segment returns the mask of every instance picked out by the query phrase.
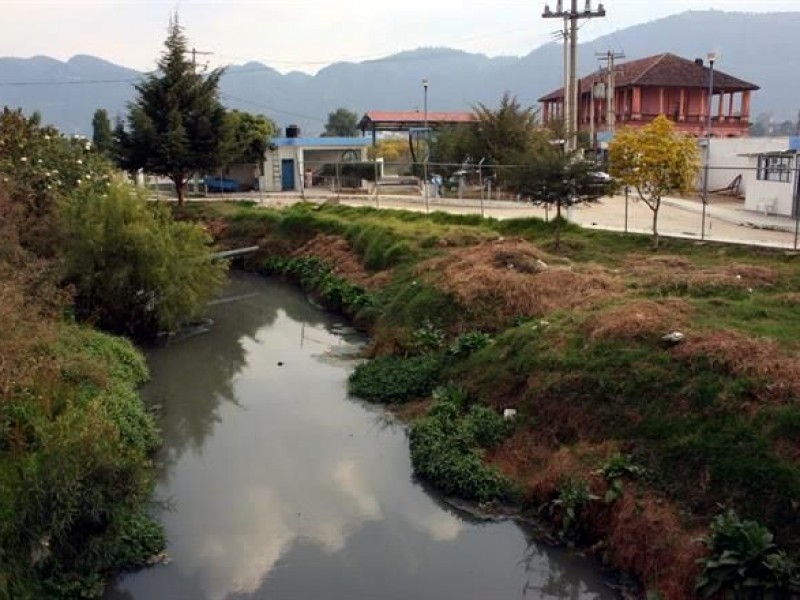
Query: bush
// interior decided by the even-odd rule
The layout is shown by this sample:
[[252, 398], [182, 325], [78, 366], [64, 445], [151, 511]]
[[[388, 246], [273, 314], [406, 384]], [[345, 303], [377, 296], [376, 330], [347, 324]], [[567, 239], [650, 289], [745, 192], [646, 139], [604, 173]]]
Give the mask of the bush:
[[697, 591], [705, 598], [711, 598], [721, 594], [733, 593], [733, 597], [762, 598], [790, 598], [800, 594], [800, 572], [796, 563], [773, 542], [773, 536], [768, 529], [755, 521], [741, 520], [735, 512], [729, 511], [716, 517], [711, 526], [711, 534], [705, 541], [712, 555], [700, 560], [703, 570], [697, 584]]
[[507, 436], [509, 429], [507, 422], [496, 412], [490, 408], [482, 405], [473, 405], [466, 417], [464, 425], [467, 431], [476, 444], [482, 448], [489, 449], [495, 447]]
[[473, 331], [462, 334], [454, 340], [450, 347], [450, 353], [461, 358], [466, 357], [484, 348], [490, 344], [492, 340], [491, 336], [480, 331]]
[[480, 453], [474, 447], [474, 440], [471, 433], [461, 423], [457, 407], [449, 403], [439, 403], [433, 413], [412, 425], [409, 435], [412, 463], [416, 475], [432, 484], [444, 494], [482, 502], [487, 502], [509, 498], [510, 485], [507, 479], [496, 469], [485, 464]]
[[131, 187], [122, 183], [115, 183], [104, 193], [90, 190], [85, 193], [75, 193], [63, 203], [62, 224], [65, 235], [63, 250], [66, 282], [75, 285], [77, 314], [109, 330], [141, 337], [150, 337], [163, 330], [172, 330], [198, 316], [221, 285], [226, 267], [222, 262], [213, 260], [209, 249], [210, 239], [198, 225], [173, 220], [167, 206], [149, 203]]
[[318, 258], [310, 257], [300, 257], [287, 259], [279, 257], [270, 257], [262, 264], [261, 272], [268, 275], [278, 275], [287, 277], [299, 283], [304, 290], [318, 294], [320, 298], [329, 309], [355, 315], [359, 313], [374, 312], [378, 304], [376, 297], [362, 288], [336, 276], [331, 268]]
[[358, 366], [349, 379], [350, 393], [357, 397], [373, 402], [384, 404], [397, 404], [428, 397], [439, 383], [445, 363], [442, 355], [438, 354], [427, 355], [407, 358], [399, 357], [382, 357]]
[[587, 505], [598, 498], [590, 493], [588, 483], [580, 479], [567, 479], [561, 483], [558, 489], [558, 495], [545, 506], [552, 516], [560, 522], [559, 536], [565, 541], [572, 542], [581, 541], [586, 532], [586, 525], [584, 517], [584, 512]]

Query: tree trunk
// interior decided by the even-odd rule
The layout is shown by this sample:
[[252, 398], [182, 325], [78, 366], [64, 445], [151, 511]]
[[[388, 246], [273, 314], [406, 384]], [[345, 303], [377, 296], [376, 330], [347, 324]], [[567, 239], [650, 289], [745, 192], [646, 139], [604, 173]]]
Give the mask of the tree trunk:
[[557, 211], [555, 223], [555, 250], [558, 251], [560, 250], [561, 216], [561, 201], [557, 199], [556, 204], [556, 209]]
[[658, 223], [658, 219], [660, 204], [660, 199], [654, 204], [653, 213], [653, 249], [658, 251], [659, 245]]
[[185, 179], [181, 177], [174, 180], [176, 191], [178, 203], [178, 207], [183, 207], [185, 198], [185, 188], [186, 184]]

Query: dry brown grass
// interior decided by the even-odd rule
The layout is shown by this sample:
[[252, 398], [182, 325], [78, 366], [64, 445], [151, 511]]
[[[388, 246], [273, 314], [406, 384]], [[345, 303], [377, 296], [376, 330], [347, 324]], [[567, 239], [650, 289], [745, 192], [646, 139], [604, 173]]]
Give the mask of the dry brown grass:
[[[622, 497], [612, 503], [597, 500], [589, 503], [583, 517], [592, 538], [603, 540], [606, 556], [614, 565], [637, 576], [645, 585], [648, 591], [658, 591], [665, 600], [676, 600], [692, 597], [695, 582], [699, 571], [696, 559], [703, 555], [704, 548], [695, 542], [703, 532], [688, 529], [683, 523], [679, 508], [649, 492], [640, 493], [634, 484], [628, 484]], [[591, 493], [602, 499], [609, 485], [596, 470], [598, 466], [621, 448], [614, 440], [595, 445], [582, 443], [570, 448], [553, 449], [536, 443], [537, 435], [530, 431], [519, 431], [488, 456], [488, 460], [521, 485], [527, 500], [535, 505], [543, 505], [556, 497], [559, 487], [567, 480], [579, 478], [588, 482]]]
[[331, 235], [318, 235], [298, 249], [292, 255], [296, 257], [313, 257], [318, 258], [333, 268], [336, 275], [354, 284], [369, 290], [378, 290], [387, 284], [391, 276], [390, 271], [383, 271], [375, 273], [370, 273], [365, 270], [358, 255], [353, 251], [349, 242], [341, 236]]
[[633, 255], [625, 261], [622, 271], [624, 275], [634, 278], [638, 287], [730, 287], [746, 289], [764, 288], [775, 284], [781, 276], [776, 269], [763, 266], [738, 263], [727, 265], [708, 267], [698, 267], [684, 257], [667, 255], [659, 256]]
[[663, 335], [676, 330], [685, 330], [692, 311], [691, 305], [684, 300], [675, 298], [657, 301], [653, 300], [635, 300], [598, 313], [591, 317], [587, 323], [589, 337], [593, 339], [611, 338], [624, 339], [642, 339], [658, 335]]
[[783, 351], [777, 343], [771, 340], [751, 337], [734, 331], [726, 330], [693, 334], [671, 351], [675, 357], [690, 362], [700, 359], [707, 360], [713, 365], [734, 375], [754, 377], [765, 381], [766, 385], [759, 387], [759, 399], [763, 401], [785, 403], [796, 401], [800, 396], [800, 359]]
[[705, 554], [705, 548], [696, 541], [702, 536], [702, 531], [687, 529], [682, 522], [678, 508], [649, 492], [640, 495], [633, 484], [629, 484], [621, 498], [609, 506], [594, 506], [606, 514], [598, 515], [607, 544], [608, 556], [616, 567], [635, 574], [645, 585], [648, 591], [657, 591], [664, 600], [681, 600], [694, 597], [694, 588], [700, 570], [697, 560]]
[[586, 307], [605, 299], [621, 290], [621, 284], [603, 268], [593, 265], [578, 267], [547, 267], [548, 256], [528, 242], [521, 240], [498, 240], [450, 252], [446, 256], [428, 261], [418, 267], [418, 273], [443, 291], [453, 294], [461, 304], [480, 314], [485, 327], [500, 327], [518, 316], [540, 317], [558, 309], [567, 310]]

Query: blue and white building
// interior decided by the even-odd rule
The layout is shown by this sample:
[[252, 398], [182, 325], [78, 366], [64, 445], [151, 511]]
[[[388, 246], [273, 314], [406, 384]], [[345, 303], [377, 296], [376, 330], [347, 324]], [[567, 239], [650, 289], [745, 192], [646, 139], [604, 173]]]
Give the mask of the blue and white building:
[[299, 137], [299, 129], [290, 127], [287, 130], [287, 137], [273, 138], [265, 154], [262, 187], [266, 192], [290, 192], [312, 187], [318, 180], [317, 176], [325, 167], [339, 163], [367, 161], [371, 139], [362, 137]]

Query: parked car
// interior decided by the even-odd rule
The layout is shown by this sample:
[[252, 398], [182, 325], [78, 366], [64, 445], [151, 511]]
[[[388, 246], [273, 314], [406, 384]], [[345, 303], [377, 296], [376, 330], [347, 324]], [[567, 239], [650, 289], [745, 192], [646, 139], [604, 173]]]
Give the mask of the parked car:
[[240, 190], [240, 185], [238, 181], [230, 179], [218, 177], [207, 177], [203, 180], [207, 190], [213, 193], [236, 192]]

